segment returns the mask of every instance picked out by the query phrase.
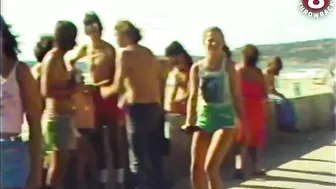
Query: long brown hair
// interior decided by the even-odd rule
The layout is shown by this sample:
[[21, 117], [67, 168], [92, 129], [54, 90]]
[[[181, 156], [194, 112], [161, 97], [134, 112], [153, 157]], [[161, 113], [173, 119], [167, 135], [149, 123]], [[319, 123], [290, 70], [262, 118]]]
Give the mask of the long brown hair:
[[190, 69], [193, 64], [193, 60], [192, 58], [183, 46], [177, 41], [174, 41], [166, 47], [165, 52], [165, 56], [169, 56], [182, 55], [185, 60], [187, 64], [188, 69]]
[[10, 58], [17, 60], [18, 58], [18, 53], [20, 53], [18, 42], [15, 35], [12, 34], [10, 30], [10, 26], [6, 23], [2, 15], [0, 15], [0, 28], [1, 36], [4, 41], [3, 42], [3, 47], [1, 47], [4, 54]]

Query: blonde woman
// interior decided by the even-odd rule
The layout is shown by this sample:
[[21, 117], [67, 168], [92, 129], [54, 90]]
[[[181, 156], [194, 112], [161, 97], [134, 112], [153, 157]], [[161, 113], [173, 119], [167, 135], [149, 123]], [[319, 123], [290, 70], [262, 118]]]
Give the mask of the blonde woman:
[[227, 154], [235, 137], [236, 127], [235, 119], [237, 114], [239, 119], [242, 115], [241, 111], [240, 90], [238, 88], [239, 84], [234, 62], [231, 59], [231, 54], [225, 42], [223, 32], [217, 27], [211, 27], [204, 32], [203, 43], [206, 50], [206, 54], [205, 58], [192, 66], [190, 73], [190, 94], [187, 105], [187, 114], [186, 123], [182, 128], [186, 131], [194, 131], [193, 134], [191, 149], [191, 178], [193, 189], [208, 189], [221, 189], [225, 188], [220, 175], [220, 168], [223, 160]]

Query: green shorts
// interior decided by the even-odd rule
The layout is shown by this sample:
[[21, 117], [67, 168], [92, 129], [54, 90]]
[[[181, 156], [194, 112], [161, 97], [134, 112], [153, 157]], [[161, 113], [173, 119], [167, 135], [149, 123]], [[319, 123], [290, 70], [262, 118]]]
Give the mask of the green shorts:
[[70, 115], [54, 115], [50, 116], [44, 116], [42, 120], [42, 125], [43, 135], [45, 140], [46, 148], [47, 151], [70, 150], [76, 149], [77, 141], [76, 133], [76, 129], [74, 123], [74, 117]]
[[215, 105], [210, 104], [206, 105], [203, 105], [198, 111], [198, 115], [197, 126], [211, 134], [220, 129], [227, 128], [236, 128], [234, 107], [231, 105]]

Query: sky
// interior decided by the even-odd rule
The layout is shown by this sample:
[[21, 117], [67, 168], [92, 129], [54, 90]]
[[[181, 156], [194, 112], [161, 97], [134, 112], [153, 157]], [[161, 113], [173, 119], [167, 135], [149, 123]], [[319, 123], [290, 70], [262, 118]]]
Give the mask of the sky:
[[103, 38], [116, 46], [113, 28], [118, 19], [128, 19], [141, 29], [144, 37], [141, 44], [146, 45], [156, 54], [160, 55], [164, 54], [164, 49], [172, 40], [179, 40], [192, 55], [204, 55], [204, 50], [202, 44], [202, 33], [208, 26], [219, 26], [223, 30], [227, 44], [233, 49], [249, 43], [258, 44], [265, 44], [282, 43], [315, 39], [336, 37], [336, 6], [327, 17], [316, 19], [310, 18], [302, 14], [299, 9], [299, 0], [164, 0], [79, 0], [1, 0], [1, 12], [7, 23], [13, 25], [13, 32], [19, 35], [21, 53], [20, 58], [26, 60], [34, 60], [33, 48], [41, 34], [51, 34], [58, 20], [66, 19], [75, 23], [79, 30], [78, 43], [83, 45], [88, 39], [84, 34], [82, 22], [85, 12], [94, 10], [100, 17], [104, 26], [104, 33]]

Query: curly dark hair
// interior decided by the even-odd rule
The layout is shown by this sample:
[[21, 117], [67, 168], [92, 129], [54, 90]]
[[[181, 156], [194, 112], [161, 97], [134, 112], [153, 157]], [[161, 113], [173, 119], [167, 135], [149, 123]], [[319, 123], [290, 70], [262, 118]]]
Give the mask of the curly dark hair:
[[16, 60], [18, 59], [18, 53], [20, 53], [20, 51], [18, 45], [17, 37], [12, 34], [10, 30], [10, 26], [6, 23], [1, 14], [0, 17], [0, 33], [1, 37], [3, 40], [3, 47], [1, 47], [4, 54], [7, 56]]
[[182, 55], [184, 58], [186, 62], [189, 69], [190, 69], [193, 63], [193, 59], [192, 58], [187, 52], [183, 46], [177, 41], [174, 41], [166, 47], [165, 52], [165, 56], [169, 57], [170, 56]]
[[133, 42], [137, 44], [142, 38], [142, 36], [140, 30], [136, 27], [130, 21], [126, 20], [120, 20], [122, 21], [118, 21], [114, 28], [117, 32], [120, 32], [125, 34], [131, 38]]
[[51, 35], [42, 35], [44, 36], [40, 36], [40, 38], [36, 45], [34, 49], [34, 54], [38, 62], [42, 62], [42, 61], [44, 57], [47, 53], [48, 52], [53, 48], [54, 44], [55, 41], [53, 36]]

